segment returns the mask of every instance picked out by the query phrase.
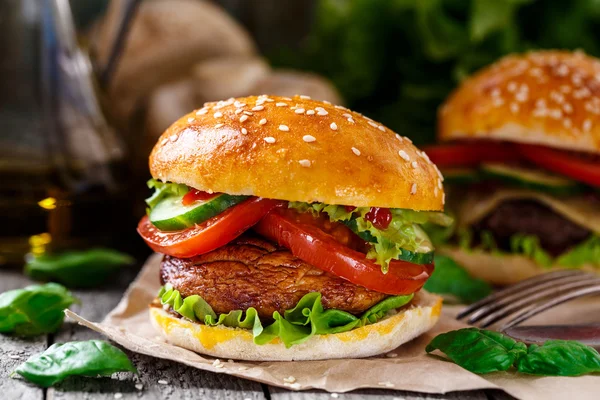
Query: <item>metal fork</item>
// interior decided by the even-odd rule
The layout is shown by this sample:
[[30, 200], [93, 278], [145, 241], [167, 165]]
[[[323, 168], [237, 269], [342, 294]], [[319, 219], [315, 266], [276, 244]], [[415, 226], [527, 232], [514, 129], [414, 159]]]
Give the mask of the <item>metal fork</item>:
[[594, 274], [573, 270], [560, 270], [533, 277], [499, 291], [471, 305], [460, 312], [456, 318], [460, 320], [468, 317], [467, 323], [484, 328], [504, 319], [509, 318], [498, 330], [502, 332], [514, 327], [547, 310], [563, 303], [582, 297], [600, 293], [600, 276]]

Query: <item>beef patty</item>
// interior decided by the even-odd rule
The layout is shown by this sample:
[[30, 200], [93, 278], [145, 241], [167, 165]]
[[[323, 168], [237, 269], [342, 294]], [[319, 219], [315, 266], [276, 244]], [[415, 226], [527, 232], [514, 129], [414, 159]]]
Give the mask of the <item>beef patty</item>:
[[501, 203], [495, 210], [474, 226], [475, 231], [481, 231], [486, 230], [492, 232], [500, 248], [510, 251], [510, 237], [518, 233], [537, 236], [540, 240], [541, 247], [554, 256], [561, 254], [571, 247], [580, 243], [590, 236], [591, 232], [558, 214], [548, 207], [533, 200], [512, 200]]
[[261, 318], [270, 319], [274, 311], [283, 312], [294, 307], [305, 294], [316, 291], [321, 293], [323, 307], [342, 310], [358, 315], [388, 296], [359, 286], [323, 271], [295, 257], [288, 251], [258, 237], [245, 236], [209, 253], [186, 259], [165, 256], [162, 262], [160, 276], [163, 284], [170, 283], [185, 297], [192, 295], [199, 295], [211, 305], [216, 313], [227, 313], [232, 310], [245, 310], [251, 307], [256, 308]]

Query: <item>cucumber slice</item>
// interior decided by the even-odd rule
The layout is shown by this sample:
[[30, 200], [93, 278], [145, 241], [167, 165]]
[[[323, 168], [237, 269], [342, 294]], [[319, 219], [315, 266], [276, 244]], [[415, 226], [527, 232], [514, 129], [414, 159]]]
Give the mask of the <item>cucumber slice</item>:
[[498, 164], [483, 164], [481, 167], [482, 174], [489, 178], [496, 179], [512, 185], [540, 191], [556, 195], [567, 195], [577, 193], [582, 190], [582, 186], [578, 183], [567, 178], [549, 173], [544, 171], [534, 170], [521, 167]]
[[202, 222], [221, 213], [230, 207], [239, 203], [248, 198], [248, 196], [236, 196], [226, 194], [222, 194], [205, 201], [197, 201], [185, 207], [182, 203], [183, 196], [170, 196], [163, 199], [150, 211], [149, 218], [151, 223], [161, 230], [168, 231], [181, 230]]
[[444, 178], [444, 182], [450, 184], [469, 184], [481, 181], [480, 172], [474, 169], [462, 168], [454, 168], [450, 169], [445, 169], [441, 171]]

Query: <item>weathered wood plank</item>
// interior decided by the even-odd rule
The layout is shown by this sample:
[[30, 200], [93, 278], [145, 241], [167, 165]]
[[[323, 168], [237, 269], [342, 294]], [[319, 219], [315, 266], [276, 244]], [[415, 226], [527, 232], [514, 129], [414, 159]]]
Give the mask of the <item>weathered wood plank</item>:
[[[260, 384], [226, 375], [203, 371], [176, 363], [133, 353], [126, 352], [138, 369], [138, 374], [128, 373], [118, 373], [111, 378], [72, 378], [48, 390], [48, 399], [60, 398], [65, 400], [86, 398], [95, 400], [120, 398], [125, 399], [137, 399], [141, 396], [146, 399], [265, 399]], [[93, 321], [99, 321], [119, 302], [126, 284], [122, 283], [97, 290], [79, 291], [74, 292], [81, 300], [81, 306], [74, 306], [73, 310], [84, 317]], [[87, 340], [101, 337], [102, 336], [84, 327], [69, 322], [55, 338], [55, 342], [65, 342], [75, 340]], [[120, 279], [127, 282], [131, 279]]]
[[373, 400], [465, 400], [488, 400], [487, 394], [483, 391], [463, 392], [450, 393], [445, 395], [426, 394], [413, 392], [395, 391], [374, 389], [370, 390], [362, 390], [346, 393], [330, 393], [318, 391], [292, 392], [279, 388], [269, 387], [270, 395], [272, 400], [329, 400], [333, 399], [348, 400], [360, 400], [364, 399]]
[[[47, 345], [47, 340], [45, 336], [28, 339], [24, 339], [13, 337], [6, 335], [0, 335], [0, 397], [4, 399], [43, 399], [44, 394], [43, 390], [27, 383], [23, 380], [10, 378], [9, 376], [16, 367], [32, 355], [43, 351]], [[0, 283], [0, 292], [14, 289], [21, 288], [31, 283], [31, 281], [24, 277], [20, 271], [3, 269], [1, 272]]]

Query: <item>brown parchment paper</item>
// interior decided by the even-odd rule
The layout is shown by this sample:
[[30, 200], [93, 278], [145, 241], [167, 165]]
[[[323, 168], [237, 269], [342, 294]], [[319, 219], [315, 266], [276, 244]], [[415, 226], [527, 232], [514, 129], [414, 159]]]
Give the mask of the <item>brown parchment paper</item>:
[[[149, 321], [148, 306], [160, 287], [158, 273], [161, 255], [153, 255], [149, 259], [116, 308], [100, 323], [87, 321], [71, 311], [66, 312], [69, 317], [90, 328], [103, 334], [131, 351], [178, 362], [197, 368], [218, 373], [224, 373], [294, 390], [301, 390], [314, 388], [334, 392], [345, 392], [361, 388], [379, 388], [443, 394], [448, 392], [484, 389], [501, 389], [520, 399], [564, 399], [570, 396], [576, 400], [600, 399], [600, 375], [571, 378], [541, 377], [526, 376], [513, 373], [497, 373], [480, 376], [471, 373], [442, 358], [426, 355], [424, 348], [436, 334], [466, 326], [452, 319], [459, 307], [445, 307], [439, 322], [433, 330], [387, 354], [365, 359], [351, 359], [316, 361], [272, 362], [222, 361], [223, 367], [217, 368], [213, 363], [215, 358], [200, 355], [185, 349], [168, 344], [155, 332]], [[584, 303], [571, 304], [537, 318], [533, 323], [550, 323], [571, 321], [584, 322], [597, 322], [600, 318], [600, 304], [597, 300]], [[293, 383], [283, 381], [291, 375], [297, 380]]]

